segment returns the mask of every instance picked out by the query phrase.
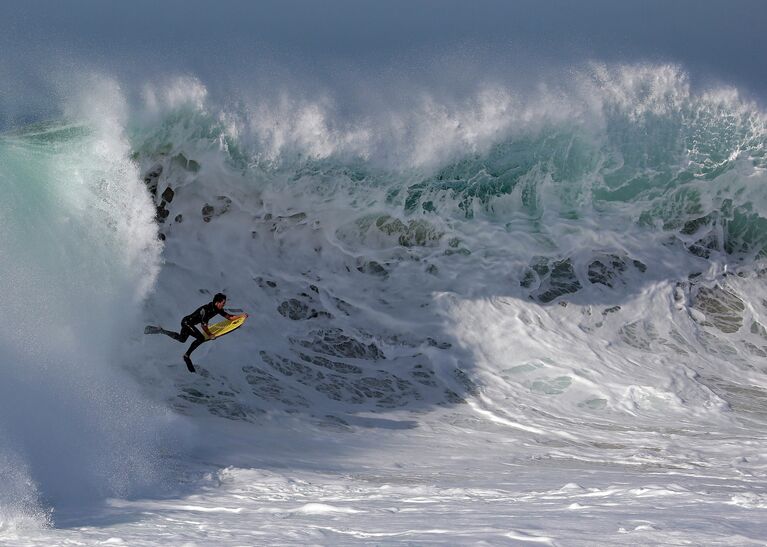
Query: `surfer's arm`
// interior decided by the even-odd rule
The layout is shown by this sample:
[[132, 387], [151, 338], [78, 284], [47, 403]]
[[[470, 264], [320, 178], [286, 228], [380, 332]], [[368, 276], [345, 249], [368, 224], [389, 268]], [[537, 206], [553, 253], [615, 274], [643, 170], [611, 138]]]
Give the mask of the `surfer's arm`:
[[202, 329], [208, 337], [209, 339], [213, 339], [216, 337], [210, 331], [207, 324], [204, 322], [200, 324]]
[[232, 321], [238, 319], [242, 317], [248, 317], [248, 313], [243, 313], [239, 315], [233, 315], [226, 313], [228, 312], [221, 311], [220, 314], [228, 320]]

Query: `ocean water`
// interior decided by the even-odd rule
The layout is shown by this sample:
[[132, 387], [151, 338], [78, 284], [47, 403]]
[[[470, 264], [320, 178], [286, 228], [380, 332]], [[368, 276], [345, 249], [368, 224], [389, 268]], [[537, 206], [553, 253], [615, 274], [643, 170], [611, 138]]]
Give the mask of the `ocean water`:
[[[0, 439], [0, 540], [20, 544], [124, 542], [129, 544], [372, 543], [756, 543], [764, 540], [767, 341], [767, 129], [762, 109], [732, 86], [695, 88], [683, 66], [659, 63], [589, 63], [560, 78], [543, 78], [534, 85], [479, 84], [459, 100], [427, 92], [353, 113], [331, 95], [289, 91], [222, 101], [201, 76], [168, 77], [136, 87], [100, 74], [65, 92], [60, 117], [8, 129], [0, 137], [0, 273], [3, 317], [14, 318], [0, 332]], [[182, 317], [220, 291], [228, 294], [228, 309], [251, 313], [245, 327], [193, 354], [199, 375], [186, 373], [182, 346], [167, 337], [143, 336], [145, 323], [175, 329]]]

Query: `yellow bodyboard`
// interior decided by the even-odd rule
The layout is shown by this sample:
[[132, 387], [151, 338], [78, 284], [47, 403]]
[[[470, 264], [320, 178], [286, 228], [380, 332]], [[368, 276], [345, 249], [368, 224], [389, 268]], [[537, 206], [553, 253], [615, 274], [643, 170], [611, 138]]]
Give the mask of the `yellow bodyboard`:
[[213, 324], [208, 326], [209, 331], [215, 336], [221, 336], [230, 332], [238, 328], [245, 323], [246, 317], [242, 316], [234, 320], [225, 320], [221, 322]]

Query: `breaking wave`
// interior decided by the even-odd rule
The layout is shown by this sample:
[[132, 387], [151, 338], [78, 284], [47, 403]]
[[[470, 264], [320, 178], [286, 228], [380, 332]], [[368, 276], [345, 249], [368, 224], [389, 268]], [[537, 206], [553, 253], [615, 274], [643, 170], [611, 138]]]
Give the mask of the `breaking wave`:
[[[694, 434], [727, 424], [733, 432], [764, 422], [767, 292], [764, 287], [767, 226], [765, 115], [733, 89], [693, 90], [683, 69], [662, 65], [607, 66], [595, 64], [525, 92], [480, 84], [472, 96], [445, 101], [426, 91], [394, 105], [381, 101], [362, 114], [351, 114], [332, 98], [285, 93], [270, 97], [213, 98], [202, 81], [188, 76], [143, 86], [132, 103], [108, 80], [68, 115], [68, 123], [28, 128], [0, 139], [3, 191], [1, 252], [18, 259], [3, 262], [0, 276], [14, 297], [3, 300], [2, 311], [23, 316], [15, 335], [0, 335], [15, 394], [36, 394], [1, 423], [29, 480], [44, 491], [60, 479], [43, 476], [50, 463], [37, 461], [30, 437], [12, 428], [28, 415], [39, 416], [40, 398], [62, 402], [56, 415], [79, 414], [94, 438], [78, 439], [78, 446], [111, 444], [91, 455], [103, 469], [126, 443], [155, 455], [153, 440], [133, 441], [153, 427], [114, 429], [116, 416], [134, 412], [141, 424], [156, 419], [136, 409], [136, 400], [164, 401], [184, 413], [201, 412], [256, 422], [269, 412], [284, 411], [336, 428], [353, 427], [361, 414], [392, 408], [418, 412], [462, 405], [535, 441], [584, 458], [603, 458], [606, 444], [636, 455], [636, 429], [650, 433], [672, 428]], [[198, 350], [199, 377], [190, 378], [180, 361], [181, 347], [166, 339], [140, 337], [139, 319], [170, 326], [217, 291], [227, 292], [231, 305], [252, 312], [248, 324], [224, 343]], [[95, 349], [73, 333], [87, 331]], [[73, 467], [55, 476], [78, 476]]]

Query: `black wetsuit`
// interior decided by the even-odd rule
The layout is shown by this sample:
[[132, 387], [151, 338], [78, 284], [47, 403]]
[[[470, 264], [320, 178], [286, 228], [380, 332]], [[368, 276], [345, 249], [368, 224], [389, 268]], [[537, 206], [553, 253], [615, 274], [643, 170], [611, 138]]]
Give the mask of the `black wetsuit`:
[[210, 320], [217, 315], [227, 318], [229, 314], [217, 308], [213, 302], [211, 302], [200, 307], [192, 313], [182, 319], [181, 324], [181, 331], [177, 333], [161, 329], [161, 332], [183, 343], [191, 336], [196, 339], [191, 345], [186, 353], [187, 357], [198, 347], [207, 340], [201, 331], [195, 327], [199, 324], [207, 325]]

